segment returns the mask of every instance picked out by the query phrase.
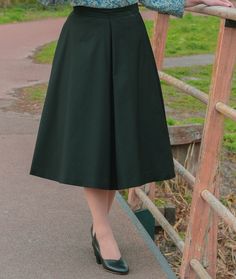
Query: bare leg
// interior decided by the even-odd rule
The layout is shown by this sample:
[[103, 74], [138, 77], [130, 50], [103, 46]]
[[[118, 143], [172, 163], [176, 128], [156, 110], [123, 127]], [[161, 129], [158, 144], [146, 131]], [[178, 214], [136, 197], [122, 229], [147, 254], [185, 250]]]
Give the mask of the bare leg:
[[[104, 190], [104, 196], [106, 191], [107, 199], [107, 214], [109, 214], [112, 204], [113, 203], [116, 192], [116, 190]], [[94, 225], [93, 228], [93, 235], [95, 231]]]
[[93, 225], [96, 236], [100, 246], [101, 254], [104, 259], [119, 259], [121, 255], [119, 248], [115, 239], [109, 222], [108, 215], [108, 204], [111, 205], [108, 200], [112, 201], [114, 194], [110, 196], [107, 192], [111, 190], [96, 189], [94, 188], [84, 187], [85, 198], [87, 199], [87, 202], [90, 209], [93, 221]]
[[107, 190], [108, 200], [108, 210], [107, 208], [108, 212], [107, 210], [108, 214], [111, 208], [112, 204], [113, 203], [116, 192], [116, 190]]

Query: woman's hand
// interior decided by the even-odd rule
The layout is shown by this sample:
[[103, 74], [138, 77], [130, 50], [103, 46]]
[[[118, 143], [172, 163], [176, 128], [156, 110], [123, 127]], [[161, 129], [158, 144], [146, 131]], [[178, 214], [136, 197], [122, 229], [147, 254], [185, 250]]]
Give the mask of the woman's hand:
[[235, 8], [236, 6], [236, 5], [231, 2], [228, 0], [185, 0], [185, 7], [189, 7], [194, 6], [200, 4], [204, 4], [210, 6], [222, 6]]

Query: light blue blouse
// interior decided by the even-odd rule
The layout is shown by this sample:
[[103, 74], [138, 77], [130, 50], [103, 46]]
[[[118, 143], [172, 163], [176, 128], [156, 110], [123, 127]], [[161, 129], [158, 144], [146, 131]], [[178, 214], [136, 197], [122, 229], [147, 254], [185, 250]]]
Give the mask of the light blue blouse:
[[71, 6], [75, 6], [79, 5], [92, 7], [99, 8], [112, 8], [121, 7], [137, 3], [139, 2], [149, 9], [157, 11], [161, 13], [165, 13], [178, 17], [182, 18], [184, 13], [185, 0], [36, 0], [45, 6], [52, 5], [70, 3]]

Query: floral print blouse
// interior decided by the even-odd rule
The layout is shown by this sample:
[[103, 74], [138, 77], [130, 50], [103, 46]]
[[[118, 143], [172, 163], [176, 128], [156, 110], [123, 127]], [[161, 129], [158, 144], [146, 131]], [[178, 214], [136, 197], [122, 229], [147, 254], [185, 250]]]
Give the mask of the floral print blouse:
[[99, 8], [112, 8], [121, 7], [133, 4], [139, 2], [143, 5], [149, 9], [157, 11], [161, 13], [165, 13], [178, 17], [182, 18], [184, 13], [184, 9], [185, 1], [187, 0], [36, 0], [45, 6], [50, 5], [63, 4], [70, 3], [71, 6], [75, 6], [79, 5], [92, 7]]

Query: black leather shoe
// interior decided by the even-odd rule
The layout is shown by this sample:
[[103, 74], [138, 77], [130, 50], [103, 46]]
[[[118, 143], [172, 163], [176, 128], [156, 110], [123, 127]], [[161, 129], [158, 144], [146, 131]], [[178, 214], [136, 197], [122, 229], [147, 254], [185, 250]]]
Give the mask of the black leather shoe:
[[[112, 273], [119, 274], [121, 275], [128, 274], [129, 270], [129, 268], [125, 260], [120, 257], [120, 259], [103, 259], [101, 255], [100, 250], [99, 244], [96, 237], [96, 232], [93, 237], [92, 235], [92, 244], [94, 251], [94, 253], [96, 257], [96, 261], [98, 264], [102, 264], [103, 268], [107, 271], [111, 272]], [[91, 235], [92, 233], [92, 227], [91, 229]]]

